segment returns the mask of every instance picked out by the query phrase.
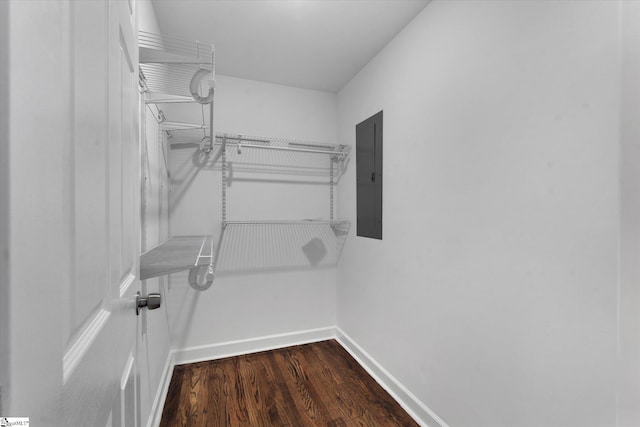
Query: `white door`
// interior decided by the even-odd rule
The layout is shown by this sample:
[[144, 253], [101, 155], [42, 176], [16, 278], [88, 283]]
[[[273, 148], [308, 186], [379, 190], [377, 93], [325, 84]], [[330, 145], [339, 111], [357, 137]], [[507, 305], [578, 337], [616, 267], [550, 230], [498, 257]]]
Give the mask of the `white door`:
[[73, 160], [73, 233], [71, 271], [75, 272], [70, 285], [70, 331], [63, 366], [63, 409], [65, 426], [140, 426], [140, 397], [137, 373], [145, 359], [138, 360], [137, 341], [141, 335], [139, 318], [135, 311], [135, 297], [141, 286], [138, 278], [140, 245], [139, 213], [140, 161], [137, 56], [134, 0], [71, 2], [73, 84], [72, 112]]
[[140, 241], [140, 160], [136, 25], [134, 0], [102, 0], [80, 1], [60, 0], [0, 1], [0, 156], [0, 340], [0, 416], [30, 417], [33, 425], [62, 426], [140, 426], [140, 390], [137, 373], [145, 368], [144, 348], [137, 346], [141, 336], [141, 320], [135, 311], [135, 295], [142, 285], [138, 278]]

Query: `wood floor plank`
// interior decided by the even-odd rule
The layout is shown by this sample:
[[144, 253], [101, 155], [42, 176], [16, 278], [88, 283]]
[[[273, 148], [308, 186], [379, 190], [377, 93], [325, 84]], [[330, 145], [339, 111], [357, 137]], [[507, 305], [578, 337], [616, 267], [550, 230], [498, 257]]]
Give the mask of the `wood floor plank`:
[[291, 426], [303, 426], [307, 425], [301, 418], [300, 413], [288, 388], [286, 378], [277, 361], [276, 361], [275, 353], [265, 359], [264, 363], [270, 367], [273, 374], [274, 381], [273, 385], [277, 391], [276, 396], [278, 404], [279, 403]]
[[285, 417], [284, 410], [278, 407], [276, 396], [277, 387], [273, 387], [274, 378], [272, 373], [270, 373], [260, 357], [253, 357], [248, 359], [255, 370], [255, 384], [258, 395], [256, 399], [261, 399], [260, 408], [264, 418], [263, 425], [290, 425], [290, 423]]
[[359, 377], [362, 373], [353, 371], [355, 366], [342, 359], [346, 356], [340, 352], [333, 345], [322, 343], [323, 345], [316, 347], [314, 352], [318, 360], [318, 363], [323, 365], [332, 372], [332, 376], [335, 380], [334, 386], [336, 395], [336, 400], [345, 412], [346, 419], [359, 418], [363, 416], [371, 410], [369, 400], [365, 396], [372, 390], [364, 389], [360, 386]]
[[170, 384], [161, 422], [161, 427], [188, 426], [227, 426], [231, 427], [258, 426], [307, 427], [320, 426], [340, 427], [345, 426], [405, 427], [418, 425], [350, 355], [335, 339], [321, 342], [176, 367]]
[[336, 390], [335, 383], [332, 376], [326, 373], [321, 366], [317, 366], [314, 356], [313, 346], [307, 345], [294, 347], [301, 362], [306, 369], [307, 375], [307, 386], [313, 395], [313, 398], [322, 403], [322, 408], [328, 420], [327, 425], [334, 423], [339, 424], [340, 420], [344, 419], [345, 413], [336, 400]]
[[198, 427], [206, 427], [208, 416], [208, 395], [209, 391], [208, 384], [208, 364], [204, 363], [199, 363], [192, 366], [189, 391], [188, 393], [189, 403], [188, 420], [189, 426]]
[[341, 387], [340, 377], [335, 370], [330, 367], [324, 360], [319, 357], [320, 346], [307, 346], [300, 346], [299, 350], [303, 355], [306, 365], [316, 381], [315, 385], [323, 400], [330, 403], [327, 407], [330, 413], [333, 424], [331, 422], [327, 425], [340, 425], [355, 416], [353, 409], [355, 402], [348, 394], [344, 392], [344, 387]]
[[208, 417], [209, 425], [214, 426], [222, 426], [229, 425], [228, 416], [229, 418], [228, 412], [227, 395], [225, 391], [226, 378], [225, 380], [224, 370], [220, 364], [209, 364], [208, 369], [208, 399], [207, 403], [208, 411]]
[[174, 425], [177, 425], [176, 420], [180, 405], [181, 399], [180, 400], [181, 394], [182, 382], [185, 378], [184, 371], [185, 370], [184, 366], [176, 366], [173, 371], [164, 406], [160, 427], [166, 427]]
[[[415, 425], [413, 420], [404, 410], [396, 411], [398, 404], [349, 354], [344, 348], [333, 340], [318, 348], [322, 350], [320, 354], [328, 359], [330, 364], [338, 366], [343, 379], [344, 397], [349, 398], [356, 396], [360, 397], [353, 404], [352, 410], [356, 410], [357, 417], [374, 425], [383, 425], [398, 426]], [[383, 419], [385, 424], [380, 424]]]
[[244, 385], [239, 377], [239, 367], [240, 359], [238, 357], [231, 359], [231, 363], [226, 364], [225, 377], [225, 381], [230, 385], [232, 385], [229, 390], [230, 401], [228, 401], [230, 411], [230, 426], [237, 427], [251, 426], [247, 406], [248, 401]]
[[305, 370], [297, 357], [289, 349], [284, 349], [275, 353], [276, 362], [278, 363], [281, 371], [285, 376], [285, 386], [287, 387], [295, 405], [305, 425], [323, 425], [323, 421], [326, 423], [325, 417], [326, 409], [319, 406], [323, 403], [314, 398], [315, 390], [309, 387]]
[[269, 390], [260, 390], [256, 366], [253, 361], [254, 357], [250, 356], [240, 356], [238, 359], [238, 365], [237, 372], [238, 380], [242, 385], [245, 394], [247, 413], [250, 425], [254, 426], [263, 425], [269, 425], [270, 423], [266, 400], [268, 400]]

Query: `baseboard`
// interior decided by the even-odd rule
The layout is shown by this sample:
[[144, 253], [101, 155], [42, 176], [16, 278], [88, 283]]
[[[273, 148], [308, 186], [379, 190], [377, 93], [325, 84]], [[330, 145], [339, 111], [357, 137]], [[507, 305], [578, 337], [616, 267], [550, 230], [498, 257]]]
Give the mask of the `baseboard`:
[[194, 347], [173, 351], [173, 356], [175, 365], [184, 364], [235, 356], [303, 344], [335, 338], [335, 326], [294, 332], [226, 342], [211, 345]]
[[448, 425], [400, 382], [387, 371], [372, 357], [345, 333], [341, 329], [336, 327], [336, 339], [355, 359], [420, 425], [427, 427], [448, 427]]
[[147, 427], [157, 427], [160, 425], [162, 414], [168, 391], [169, 386], [172, 376], [173, 369], [175, 365], [172, 353], [169, 353], [161, 375], [161, 381], [157, 390], [150, 412], [147, 424]]

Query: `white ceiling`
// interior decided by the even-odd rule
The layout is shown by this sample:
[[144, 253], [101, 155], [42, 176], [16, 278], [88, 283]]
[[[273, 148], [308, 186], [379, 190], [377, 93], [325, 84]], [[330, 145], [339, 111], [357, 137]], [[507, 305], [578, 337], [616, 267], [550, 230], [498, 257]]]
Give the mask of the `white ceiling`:
[[183, 0], [152, 0], [162, 35], [216, 44], [216, 72], [220, 74], [304, 88], [337, 92], [428, 4], [428, 0]]

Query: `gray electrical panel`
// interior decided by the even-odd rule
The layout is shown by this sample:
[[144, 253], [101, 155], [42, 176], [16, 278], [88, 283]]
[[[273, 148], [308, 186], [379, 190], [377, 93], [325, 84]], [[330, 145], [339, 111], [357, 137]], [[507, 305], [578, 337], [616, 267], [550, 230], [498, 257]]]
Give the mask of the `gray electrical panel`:
[[383, 112], [381, 111], [371, 117], [356, 125], [356, 164], [357, 186], [357, 236], [382, 239], [382, 197], [383, 133]]

